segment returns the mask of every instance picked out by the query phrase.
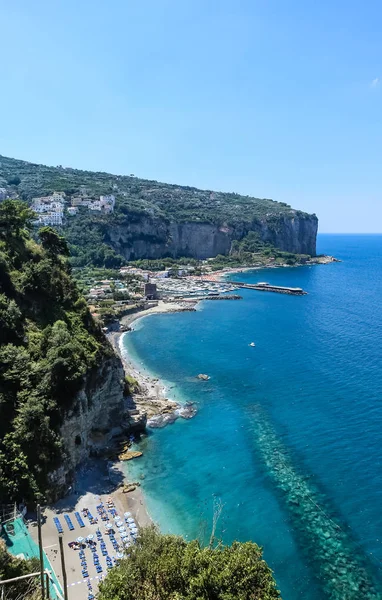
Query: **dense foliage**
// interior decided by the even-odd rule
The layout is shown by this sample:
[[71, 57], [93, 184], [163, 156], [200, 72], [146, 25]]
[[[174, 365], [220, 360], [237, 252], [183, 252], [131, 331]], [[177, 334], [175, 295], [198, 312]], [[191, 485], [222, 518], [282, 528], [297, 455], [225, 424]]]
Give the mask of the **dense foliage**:
[[[0, 580], [4, 580], [11, 579], [39, 571], [39, 560], [35, 558], [29, 559], [22, 559], [12, 556], [7, 550], [4, 542], [0, 539]], [[40, 597], [39, 590], [40, 580], [35, 578], [31, 579], [20, 580], [5, 585], [2, 589], [4, 594], [2, 597], [5, 600], [17, 600], [23, 598], [24, 600], [32, 598], [36, 599]]]
[[24, 202], [7, 200], [0, 204], [0, 499], [42, 498], [47, 485], [48, 473], [63, 460], [63, 448], [58, 428], [65, 413], [82, 384], [85, 373], [97, 364], [105, 350], [100, 331], [95, 325], [71, 275], [67, 260], [68, 248], [65, 240], [48, 226], [40, 230], [41, 245], [32, 240], [26, 229], [33, 215]]
[[296, 254], [279, 250], [272, 245], [263, 241], [257, 232], [250, 231], [245, 237], [240, 240], [235, 240], [232, 244], [231, 252], [228, 256], [220, 255], [208, 261], [210, 267], [216, 270], [227, 267], [254, 266], [259, 266], [269, 264], [285, 264], [289, 265], [304, 264], [311, 258], [310, 255]]
[[129, 557], [121, 561], [120, 565], [109, 572], [105, 580], [100, 587], [99, 600], [268, 600], [280, 598], [272, 573], [262, 556], [262, 551], [256, 544], [249, 542], [244, 543], [234, 542], [231, 546], [203, 547], [196, 540], [188, 543], [181, 537], [160, 534], [154, 527], [143, 529], [136, 545], [129, 549]]
[[167, 241], [164, 224], [171, 221], [209, 223], [220, 225], [231, 225], [241, 230], [254, 229], [263, 218], [276, 224], [281, 217], [289, 218], [306, 214], [295, 210], [285, 203], [245, 196], [233, 193], [216, 192], [185, 186], [172, 185], [143, 179], [133, 176], [119, 176], [106, 173], [77, 170], [60, 166], [50, 167], [0, 156], [0, 186], [5, 185], [10, 192], [29, 202], [35, 196], [47, 195], [54, 191], [63, 191], [69, 195], [85, 193], [95, 197], [101, 194], [114, 194], [117, 200], [114, 213], [108, 215], [89, 211], [81, 208], [78, 215], [67, 219], [64, 226], [65, 236], [68, 241], [72, 257], [72, 264], [79, 267], [90, 265], [98, 267], [117, 268], [127, 261], [111, 247], [110, 232], [115, 227], [130, 226], [148, 218], [153, 225], [152, 230], [159, 231], [156, 235], [143, 234], [138, 227], [134, 235], [134, 241], [148, 241], [165, 246]]

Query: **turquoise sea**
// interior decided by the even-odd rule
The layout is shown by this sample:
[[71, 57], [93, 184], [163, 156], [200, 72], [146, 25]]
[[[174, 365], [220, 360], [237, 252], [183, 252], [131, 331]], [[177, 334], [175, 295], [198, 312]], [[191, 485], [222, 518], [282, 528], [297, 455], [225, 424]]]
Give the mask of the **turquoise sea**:
[[[382, 236], [342, 235], [319, 235], [318, 251], [336, 256], [344, 262], [320, 266], [261, 270], [238, 275], [236, 279], [303, 287], [309, 295], [298, 297], [243, 290], [241, 302], [204, 302], [198, 312], [150, 316], [137, 322], [136, 330], [124, 336], [123, 343], [139, 366], [165, 381], [169, 397], [197, 402], [199, 414], [190, 421], [181, 420], [161, 430], [153, 430], [139, 443], [145, 455], [129, 467], [135, 477], [145, 474], [142, 483], [152, 517], [167, 531], [207, 540], [211, 532], [213, 505], [220, 500], [224, 505], [217, 533], [227, 544], [235, 539], [254, 541], [263, 546], [265, 557], [273, 569], [284, 600], [362, 599], [382, 597], [382, 310]], [[200, 372], [212, 377], [205, 383], [194, 378]]]

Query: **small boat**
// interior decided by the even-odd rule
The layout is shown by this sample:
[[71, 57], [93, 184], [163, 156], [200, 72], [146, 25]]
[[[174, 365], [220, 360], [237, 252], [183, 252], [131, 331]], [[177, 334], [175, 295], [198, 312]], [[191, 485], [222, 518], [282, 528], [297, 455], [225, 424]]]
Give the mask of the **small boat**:
[[249, 346], [254, 347], [255, 347], [255, 343], [253, 342], [252, 341], [249, 345]]

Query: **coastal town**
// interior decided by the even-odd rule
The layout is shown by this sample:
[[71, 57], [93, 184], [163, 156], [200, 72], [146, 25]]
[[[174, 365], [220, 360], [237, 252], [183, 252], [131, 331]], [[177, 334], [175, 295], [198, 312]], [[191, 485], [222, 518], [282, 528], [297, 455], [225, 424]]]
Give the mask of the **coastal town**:
[[115, 201], [115, 196], [111, 194], [109, 195], [100, 195], [98, 199], [92, 196], [89, 196], [85, 188], [84, 188], [80, 195], [69, 197], [65, 192], [55, 191], [50, 195], [42, 197], [36, 197], [32, 199], [31, 209], [36, 213], [37, 217], [34, 222], [34, 225], [39, 226], [43, 225], [62, 226], [65, 217], [72, 217], [76, 216], [80, 208], [90, 211], [102, 212], [106, 214], [110, 214], [114, 211]]

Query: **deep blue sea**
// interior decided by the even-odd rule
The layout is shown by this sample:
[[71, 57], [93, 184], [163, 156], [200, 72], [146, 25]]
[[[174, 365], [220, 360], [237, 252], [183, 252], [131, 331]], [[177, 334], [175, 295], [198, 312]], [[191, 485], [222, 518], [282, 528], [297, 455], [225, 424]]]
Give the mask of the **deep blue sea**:
[[[135, 330], [124, 337], [123, 343], [139, 366], [165, 381], [169, 397], [197, 402], [199, 414], [190, 421], [181, 420], [161, 430], [153, 430], [139, 443], [145, 455], [129, 467], [135, 477], [145, 474], [142, 483], [150, 513], [163, 530], [207, 541], [211, 532], [213, 507], [218, 501], [224, 504], [216, 534], [225, 541], [252, 540], [264, 547], [264, 556], [273, 569], [284, 600], [304, 600], [380, 598], [382, 591], [382, 275], [382, 235], [319, 235], [318, 251], [336, 256], [344, 262], [320, 266], [261, 270], [238, 275], [236, 280], [252, 282], [261, 281], [304, 288], [309, 295], [298, 297], [242, 289], [243, 301], [205, 302], [197, 312], [150, 316], [137, 322]], [[195, 379], [200, 372], [210, 375], [208, 382]]]

